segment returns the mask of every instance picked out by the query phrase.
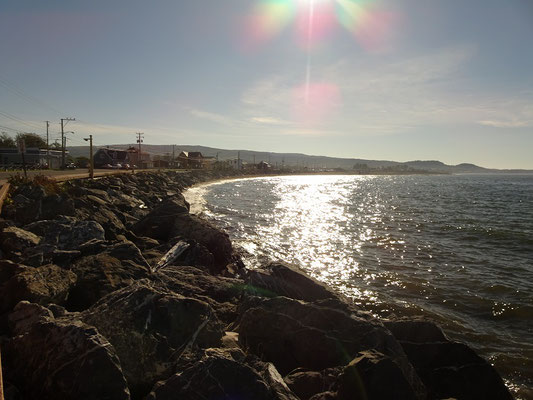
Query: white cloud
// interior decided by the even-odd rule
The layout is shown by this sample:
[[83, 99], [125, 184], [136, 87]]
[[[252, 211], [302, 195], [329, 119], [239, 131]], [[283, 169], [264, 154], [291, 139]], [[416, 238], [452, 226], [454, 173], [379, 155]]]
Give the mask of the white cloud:
[[277, 118], [265, 116], [259, 116], [250, 118], [251, 123], [257, 123], [267, 125], [287, 125], [291, 123], [288, 121]]
[[[309, 127], [314, 131], [321, 128], [350, 135], [371, 135], [401, 132], [414, 126], [451, 121], [462, 111], [456, 108], [463, 102], [448, 96], [445, 89], [448, 82], [455, 80], [457, 75], [476, 51], [473, 47], [459, 46], [388, 63], [375, 64], [375, 60], [367, 58], [362, 61], [346, 59], [324, 67], [316, 67], [312, 69], [312, 83], [326, 84], [339, 90], [339, 98], [330, 108], [323, 121]], [[253, 115], [266, 113], [276, 120], [293, 121], [297, 127], [301, 121], [294, 121], [295, 97], [295, 89], [302, 84], [300, 76], [289, 75], [285, 76], [276, 75], [256, 82], [243, 93], [241, 99], [244, 112]]]
[[186, 107], [185, 110], [195, 117], [213, 122], [220, 124], [229, 125], [235, 124], [237, 121], [227, 116], [220, 114], [194, 108]]

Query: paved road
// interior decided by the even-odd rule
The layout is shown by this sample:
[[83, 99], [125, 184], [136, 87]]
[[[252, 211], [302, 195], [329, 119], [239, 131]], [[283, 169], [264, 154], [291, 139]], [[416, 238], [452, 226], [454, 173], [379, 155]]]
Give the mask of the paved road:
[[[78, 169], [74, 170], [34, 170], [28, 171], [28, 177], [32, 177], [38, 175], [43, 175], [52, 177], [59, 181], [63, 181], [71, 179], [88, 178], [88, 170], [84, 169]], [[128, 173], [132, 174], [132, 170], [119, 170], [99, 169], [95, 169], [94, 173], [95, 177], [115, 174]], [[4, 171], [0, 173], [0, 185], [4, 184], [10, 176], [17, 175], [23, 175], [23, 171]]]

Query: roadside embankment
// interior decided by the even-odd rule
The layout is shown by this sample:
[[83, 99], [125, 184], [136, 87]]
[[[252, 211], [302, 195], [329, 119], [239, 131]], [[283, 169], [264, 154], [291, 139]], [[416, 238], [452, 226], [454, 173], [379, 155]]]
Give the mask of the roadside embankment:
[[14, 186], [2, 210], [0, 225], [0, 328], [4, 385], [7, 399], [237, 399], [319, 400], [334, 399], [433, 399], [450, 398], [508, 399], [512, 398], [495, 370], [467, 346], [448, 340], [437, 326], [428, 321], [406, 319], [381, 321], [359, 310], [353, 303], [301, 272], [297, 267], [278, 262], [247, 271], [226, 234], [201, 218], [191, 214], [181, 191], [197, 183], [238, 176], [236, 172], [195, 171], [184, 173], [170, 172], [115, 175], [93, 180], [73, 180], [62, 184], [42, 178], [39, 183]]

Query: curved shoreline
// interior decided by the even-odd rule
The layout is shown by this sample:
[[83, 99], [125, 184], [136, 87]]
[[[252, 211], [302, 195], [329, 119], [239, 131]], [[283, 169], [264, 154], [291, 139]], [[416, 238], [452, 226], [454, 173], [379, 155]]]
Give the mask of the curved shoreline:
[[[441, 324], [448, 329], [448, 334], [456, 340], [466, 342], [486, 357], [492, 360], [492, 356], [496, 357], [496, 356], [500, 357], [505, 352], [501, 348], [498, 352], [490, 350], [491, 346], [496, 349], [499, 344], [505, 346], [501, 342], [504, 340], [489, 342], [491, 341], [481, 341], [475, 337], [475, 331], [479, 335], [483, 334], [485, 331], [481, 330], [477, 331], [471, 330], [464, 325], [458, 323], [454, 325], [454, 319], [448, 315], [447, 317], [443, 314], [438, 312], [434, 309], [432, 309], [428, 306], [423, 309], [419, 308], [420, 312], [415, 313], [424, 317]], [[500, 360], [495, 361], [496, 366], [501, 369], [501, 371], [508, 380], [506, 380], [507, 384], [515, 390], [523, 390], [526, 394], [529, 387], [530, 388], [527, 378], [523, 381], [520, 378], [520, 376], [528, 376], [528, 374], [523, 372], [528, 370], [525, 365], [523, 368], [518, 368], [518, 362], [523, 361], [523, 356], [517, 357], [516, 355], [514, 359], [512, 358], [505, 363]], [[192, 189], [201, 188], [201, 192], [196, 194], [193, 198], [186, 198], [191, 201], [191, 207], [196, 206], [205, 207], [206, 203], [205, 199], [198, 200], [199, 197], [203, 197], [211, 185], [210, 183], [203, 183], [192, 187]], [[240, 246], [243, 239], [246, 241], [250, 240], [258, 246], [260, 245], [256, 243], [261, 240], [253, 236], [249, 236], [250, 232], [247, 230], [251, 227], [253, 230], [254, 225], [249, 225], [249, 227], [246, 231], [246, 236], [239, 235], [240, 230], [238, 228], [233, 237], [231, 239], [236, 241], [234, 242], [236, 246]], [[361, 305], [362, 308], [377, 315], [380, 314], [382, 318], [386, 318], [388, 314], [380, 313], [379, 312], [380, 307], [368, 303], [365, 305]], [[214, 218], [213, 221], [216, 225], [217, 221], [219, 227], [227, 227], [228, 222], [222, 221], [220, 215], [216, 216], [209, 214], [205, 216], [209, 219], [210, 216]], [[230, 204], [234, 204], [239, 201], [239, 198], [233, 198], [234, 201], [229, 203], [226, 198], [227, 194], [222, 198], [223, 203], [215, 202], [216, 206], [226, 207]], [[406, 310], [403, 312], [398, 308], [394, 307], [394, 314], [398, 316], [404, 316], [406, 317], [413, 314], [412, 310]], [[251, 200], [250, 198], [246, 197], [246, 192], [240, 191], [240, 196], [247, 202]], [[246, 266], [255, 267], [254, 259], [251, 261], [252, 255], [246, 264]], [[225, 183], [234, 181], [234, 179], [225, 179], [219, 183]], [[234, 191], [238, 190], [232, 185], [230, 185], [227, 190]], [[246, 221], [239, 218], [238, 221], [239, 225], [242, 223], [246, 225]], [[322, 282], [328, 284], [324, 280], [319, 278]], [[243, 256], [246, 262], [246, 257], [243, 252]], [[232, 220], [228, 214], [228, 218], [231, 222]], [[219, 194], [222, 189], [217, 189]], [[246, 212], [241, 216], [247, 216]], [[277, 251], [280, 249], [277, 248], [272, 251]], [[240, 210], [239, 207], [230, 207], [232, 208], [236, 208]], [[240, 215], [240, 211], [235, 211]], [[417, 307], [415, 303], [410, 303]], [[241, 190], [245, 190], [244, 186]], [[225, 210], [223, 214], [227, 214]], [[242, 247], [246, 249], [246, 245]], [[444, 318], [448, 318], [447, 322]], [[525, 352], [527, 350], [523, 347]], [[511, 351], [515, 350], [513, 347]], [[334, 285], [334, 291], [336, 286]]]
[[[146, 174], [106, 177], [95, 181], [73, 181], [60, 188], [23, 185], [15, 189], [1, 225], [0, 245], [5, 257], [0, 263], [0, 313], [9, 324], [0, 324], [7, 386], [30, 397], [69, 398], [100, 398], [170, 400], [179, 394], [186, 399], [200, 392], [205, 398], [237, 390], [245, 398], [290, 400], [307, 399], [347, 399], [358, 395], [351, 376], [355, 371], [361, 378], [367, 394], [375, 398], [439, 398], [484, 393], [503, 399], [511, 398], [501, 379], [489, 365], [466, 346], [449, 341], [434, 324], [417, 320], [379, 321], [361, 312], [350, 302], [297, 269], [281, 263], [272, 263], [252, 272], [244, 268], [227, 235], [189, 212], [181, 190], [203, 181], [216, 179], [215, 174]], [[448, 355], [439, 365], [457, 371], [444, 382], [427, 357], [434, 353]], [[69, 370], [48, 381], [48, 374], [68, 362]], [[314, 392], [308, 397], [301, 388], [308, 379], [314, 379]], [[465, 382], [464, 368], [474, 369], [478, 378]], [[93, 376], [83, 368], [88, 365], [101, 375]], [[165, 258], [167, 265], [157, 269], [151, 268]]]

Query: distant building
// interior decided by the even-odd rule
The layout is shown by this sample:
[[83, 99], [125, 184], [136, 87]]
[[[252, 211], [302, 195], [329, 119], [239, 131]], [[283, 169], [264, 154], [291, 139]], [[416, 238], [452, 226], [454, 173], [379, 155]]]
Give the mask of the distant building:
[[232, 160], [227, 160], [227, 162], [231, 169], [232, 168], [238, 170], [243, 169], [244, 163], [242, 159], [230, 159]]
[[268, 170], [272, 168], [270, 164], [264, 161], [262, 161], [257, 164], [257, 169], [262, 170]]
[[100, 148], [94, 155], [94, 164], [95, 168], [101, 168], [110, 165], [125, 164], [130, 163], [129, 153], [127, 150], [107, 148]]
[[131, 147], [126, 150], [106, 147], [98, 149], [94, 155], [94, 162], [95, 168], [104, 168], [109, 165], [114, 166], [128, 164], [132, 167], [141, 168], [152, 168], [153, 164], [149, 153], [142, 152], [139, 157], [138, 149]]
[[[61, 167], [62, 154], [62, 150], [50, 150], [35, 148], [26, 148], [24, 155], [25, 161], [27, 165], [41, 166], [42, 167], [47, 166], [54, 169]], [[14, 167], [22, 166], [22, 157], [17, 148], [0, 148], [0, 166], [5, 167], [3, 168], [16, 166]], [[64, 156], [68, 156], [69, 153], [67, 149]]]
[[206, 161], [204, 157], [201, 152], [189, 152], [181, 151], [178, 156], [178, 166], [181, 168], [192, 168], [196, 169], [200, 168], [204, 168]]
[[127, 150], [129, 157], [130, 165], [134, 166], [134, 165], [138, 168], [144, 169], [153, 167], [153, 163], [151, 159], [151, 154], [144, 152], [139, 153], [138, 148], [131, 146]]
[[170, 166], [170, 162], [166, 160], [162, 159], [155, 159], [153, 162], [153, 167], [156, 168], [169, 168]]
[[189, 152], [188, 155], [189, 164], [189, 168], [202, 168], [204, 165], [204, 158], [201, 152]]

